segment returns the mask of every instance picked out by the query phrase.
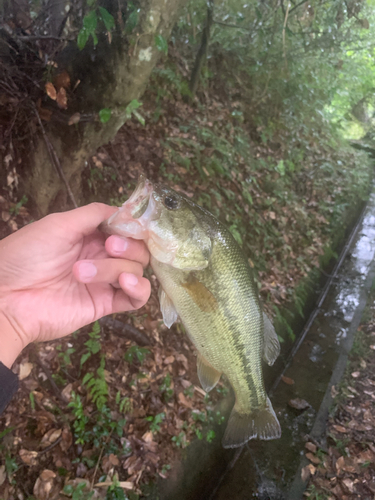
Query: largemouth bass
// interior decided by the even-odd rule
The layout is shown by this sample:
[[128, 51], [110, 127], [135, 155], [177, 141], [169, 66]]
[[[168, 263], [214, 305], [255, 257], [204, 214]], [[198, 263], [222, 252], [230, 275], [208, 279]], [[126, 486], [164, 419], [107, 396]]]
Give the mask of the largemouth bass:
[[279, 438], [281, 434], [280, 425], [265, 390], [262, 371], [262, 357], [271, 365], [278, 356], [280, 347], [276, 333], [268, 317], [262, 312], [250, 267], [239, 246], [229, 231], [213, 215], [184, 196], [164, 186], [153, 184], [142, 176], [136, 189], [127, 202], [100, 227], [104, 232], [144, 240], [151, 254], [151, 266], [160, 284], [159, 297], [164, 322], [169, 328], [179, 317], [198, 352], [197, 367], [199, 379], [204, 390], [208, 392], [216, 385], [222, 373], [226, 375], [235, 392], [235, 404], [229, 418], [223, 441], [223, 447], [237, 447], [256, 437], [265, 440]]

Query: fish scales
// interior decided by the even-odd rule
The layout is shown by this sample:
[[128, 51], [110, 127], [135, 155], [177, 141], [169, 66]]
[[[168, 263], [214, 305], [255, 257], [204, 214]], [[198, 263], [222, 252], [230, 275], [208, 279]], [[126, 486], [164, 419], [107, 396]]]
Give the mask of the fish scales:
[[239, 446], [252, 438], [271, 439], [279, 437], [281, 432], [279, 423], [265, 391], [262, 372], [262, 357], [271, 365], [279, 353], [278, 339], [269, 319], [262, 313], [250, 266], [230, 232], [206, 210], [172, 190], [163, 186], [153, 185], [143, 177], [133, 194], [118, 212], [109, 219], [102, 229], [108, 233], [144, 239], [151, 253], [151, 266], [161, 286], [159, 295], [164, 321], [168, 327], [179, 317], [198, 352], [198, 374], [203, 387], [207, 391], [214, 387], [223, 372], [234, 389], [236, 401], [229, 420], [223, 442], [224, 447]]

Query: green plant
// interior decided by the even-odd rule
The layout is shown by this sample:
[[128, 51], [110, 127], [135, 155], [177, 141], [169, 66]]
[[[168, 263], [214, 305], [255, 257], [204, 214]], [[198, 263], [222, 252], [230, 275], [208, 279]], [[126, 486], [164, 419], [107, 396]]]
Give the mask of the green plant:
[[14, 215], [18, 215], [21, 207], [25, 205], [28, 201], [28, 199], [26, 195], [23, 195], [20, 201], [16, 203], [17, 204], [13, 207], [10, 207], [8, 212]]
[[167, 373], [167, 374], [162, 380], [162, 382], [160, 386], [160, 390], [164, 396], [165, 400], [169, 401], [173, 395], [174, 392], [172, 387], [171, 386], [172, 381], [171, 377], [169, 373]]
[[92, 330], [89, 334], [90, 339], [83, 344], [86, 346], [86, 352], [82, 354], [80, 361], [80, 367], [93, 355], [97, 354], [101, 350], [100, 334], [101, 330], [100, 325], [97, 320], [93, 325]]
[[93, 401], [96, 405], [98, 410], [100, 411], [106, 403], [108, 394], [108, 387], [107, 383], [105, 379], [105, 359], [103, 355], [101, 358], [100, 365], [96, 372], [97, 376], [95, 378], [94, 374], [89, 372], [83, 377], [82, 384], [86, 386]]
[[183, 431], [181, 431], [177, 436], [173, 436], [171, 441], [175, 443], [177, 447], [185, 448], [187, 446], [186, 433]]
[[119, 390], [116, 395], [116, 402], [119, 406], [119, 411], [124, 414], [131, 413], [133, 410], [132, 400], [128, 397], [121, 398], [121, 394]]
[[154, 433], [159, 432], [160, 430], [160, 424], [164, 421], [165, 417], [165, 413], [161, 413], [154, 416], [149, 416], [144, 419], [149, 422], [150, 422], [150, 430]]
[[15, 483], [14, 474], [18, 471], [19, 467], [19, 466], [15, 457], [11, 456], [11, 454], [7, 452], [5, 455], [5, 470], [8, 477], [9, 482], [13, 484]]
[[[83, 21], [83, 25], [81, 29], [78, 34], [77, 41], [78, 48], [81, 50], [84, 48], [91, 35], [93, 42], [94, 46], [98, 44], [98, 39], [96, 34], [98, 22], [103, 24], [107, 32], [111, 32], [115, 25], [115, 21], [112, 15], [103, 7], [99, 6], [100, 7], [95, 7], [84, 16]], [[96, 2], [95, 0], [89, 0], [87, 4], [91, 7], [95, 6]]]
[[86, 483], [87, 482], [79, 482], [78, 484], [74, 485], [69, 484], [64, 486], [63, 491], [66, 495], [70, 496], [74, 500], [89, 500], [93, 497], [94, 493], [93, 491], [88, 491], [88, 487]]
[[72, 412], [75, 418], [73, 422], [73, 426], [74, 432], [76, 439], [76, 444], [83, 444], [87, 441], [88, 435], [87, 425], [88, 425], [90, 419], [85, 413], [82, 401], [80, 396], [73, 391], [72, 390], [71, 396], [71, 400], [67, 406], [72, 409]]
[[125, 361], [129, 363], [132, 363], [137, 359], [140, 364], [142, 364], [146, 357], [150, 352], [149, 349], [143, 347], [137, 346], [131, 346], [126, 352], [124, 356]]
[[71, 357], [76, 351], [76, 349], [72, 347], [68, 347], [64, 352], [62, 345], [58, 345], [55, 349], [59, 352], [58, 357], [60, 359], [62, 364], [65, 368], [72, 365], [72, 362]]

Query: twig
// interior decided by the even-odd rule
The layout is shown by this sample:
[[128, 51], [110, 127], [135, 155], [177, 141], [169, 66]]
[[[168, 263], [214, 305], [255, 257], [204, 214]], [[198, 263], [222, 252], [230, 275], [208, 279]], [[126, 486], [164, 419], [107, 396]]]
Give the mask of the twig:
[[146, 334], [142, 332], [133, 326], [129, 324], [124, 323], [121, 321], [108, 317], [103, 318], [98, 321], [101, 325], [111, 329], [114, 334], [125, 337], [137, 343], [138, 345], [143, 346], [151, 345], [152, 343]]
[[[92, 491], [94, 486], [95, 480], [95, 479], [99, 465], [104, 449], [104, 444], [101, 449], [100, 454], [97, 461], [94, 472], [90, 488], [90, 491]], [[112, 434], [113, 430], [112, 430], [106, 441], [107, 441], [108, 444], [108, 441]]]
[[39, 455], [46, 453], [52, 449], [59, 444], [62, 440], [62, 436], [61, 436], [55, 440], [53, 443], [46, 448], [38, 452], [38, 456]]
[[69, 196], [74, 207], [77, 209], [78, 205], [64, 173], [59, 160], [51, 142], [50, 141], [46, 133], [45, 129], [41, 120], [38, 112], [34, 104], [33, 105], [34, 111], [36, 115], [41, 128], [43, 137], [46, 145], [47, 150], [49, 154], [52, 165], [54, 166], [58, 174], [64, 183], [66, 187]]

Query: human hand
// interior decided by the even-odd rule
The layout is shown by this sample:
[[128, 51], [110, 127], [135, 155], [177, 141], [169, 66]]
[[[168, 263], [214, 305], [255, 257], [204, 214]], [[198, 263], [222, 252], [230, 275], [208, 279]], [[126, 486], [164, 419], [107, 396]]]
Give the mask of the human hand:
[[149, 254], [143, 242], [111, 235], [106, 241], [104, 235], [97, 230], [99, 224], [113, 214], [115, 208], [102, 204], [94, 203], [68, 212], [52, 214], [23, 228], [0, 241], [0, 360], [9, 368], [23, 348], [30, 342], [52, 340], [66, 335], [108, 314], [137, 309], [147, 302], [151, 289], [149, 281], [143, 277], [143, 268], [148, 264]]

